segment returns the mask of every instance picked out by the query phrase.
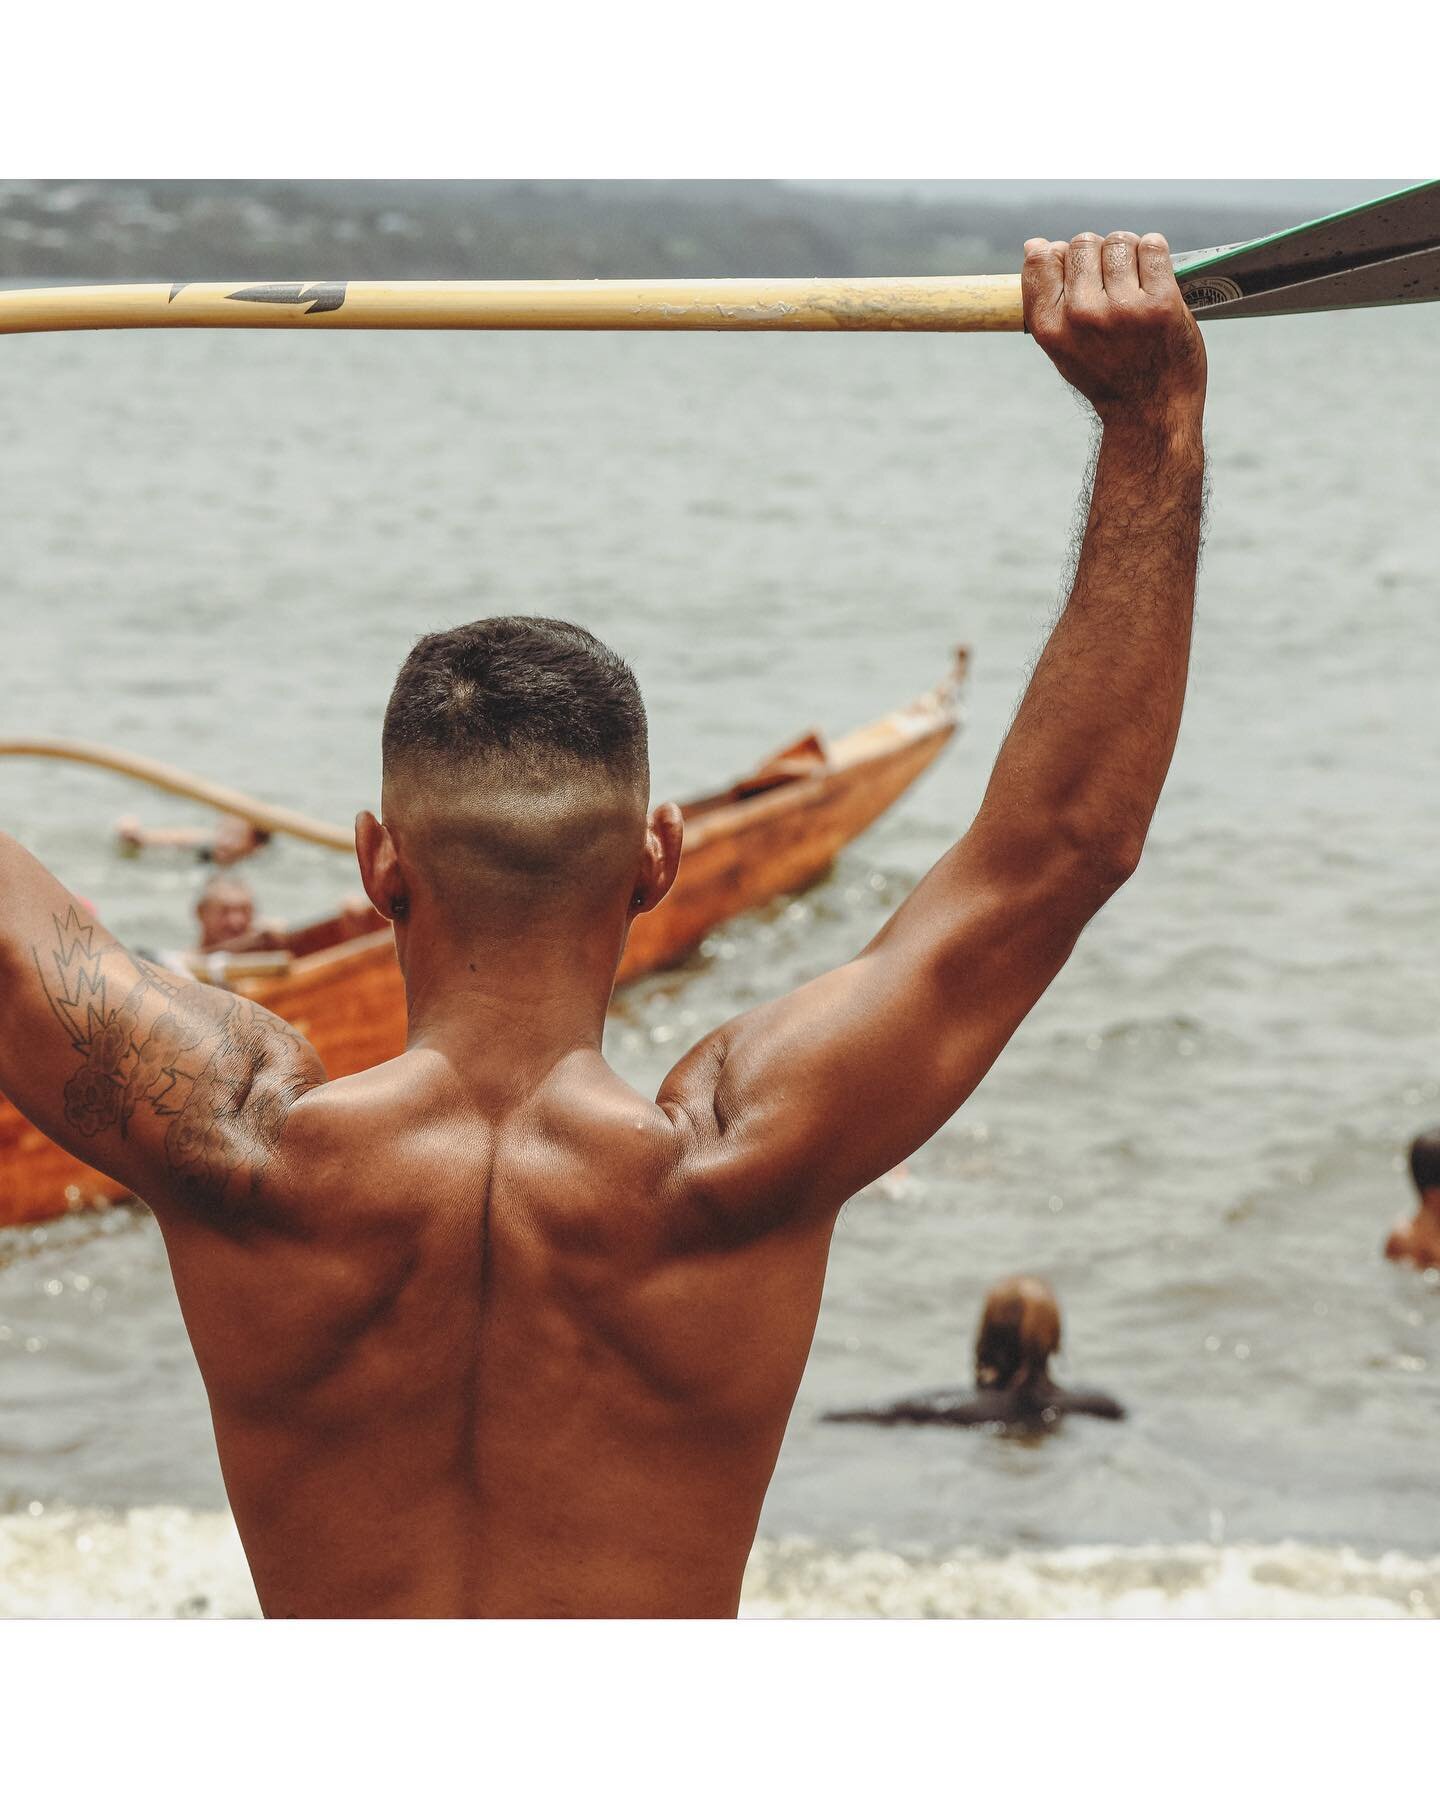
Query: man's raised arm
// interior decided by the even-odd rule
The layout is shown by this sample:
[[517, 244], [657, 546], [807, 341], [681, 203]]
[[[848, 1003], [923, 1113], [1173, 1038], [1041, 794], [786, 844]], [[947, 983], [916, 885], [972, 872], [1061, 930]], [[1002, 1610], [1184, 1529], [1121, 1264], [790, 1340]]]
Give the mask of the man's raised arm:
[[741, 1232], [827, 1214], [926, 1140], [965, 1100], [1067, 958], [1085, 923], [1134, 870], [1171, 760], [1186, 684], [1202, 508], [1205, 357], [1201, 336], [1178, 291], [1164, 238], [1118, 233], [1026, 245], [1024, 284], [1027, 327], [1067, 380], [1093, 404], [1102, 425], [1087, 524], [1071, 594], [1036, 667], [972, 825], [856, 960], [720, 1028], [677, 1065], [658, 1095], [677, 1127], [682, 1175], [707, 1206]]
[[171, 1201], [217, 1216], [254, 1201], [277, 1148], [290, 1106], [303, 1091], [325, 1079], [312, 1047], [280, 1019], [236, 995], [199, 985], [133, 956], [17, 842], [0, 832], [0, 1090], [50, 1138], [155, 1205]]

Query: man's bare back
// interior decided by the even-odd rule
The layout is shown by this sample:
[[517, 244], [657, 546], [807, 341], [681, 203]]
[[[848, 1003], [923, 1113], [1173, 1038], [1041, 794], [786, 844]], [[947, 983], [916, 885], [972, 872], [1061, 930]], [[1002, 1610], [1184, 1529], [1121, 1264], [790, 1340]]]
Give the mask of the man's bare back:
[[229, 1249], [219, 1267], [212, 1229], [165, 1220], [174, 1278], [206, 1382], [229, 1496], [268, 1615], [733, 1616], [747, 1554], [813, 1333], [829, 1231], [717, 1243], [711, 1218], [675, 1184], [676, 1131], [666, 1114], [625, 1087], [595, 1054], [575, 1054], [506, 1110], [465, 1088], [445, 1058], [422, 1050], [375, 1071], [309, 1091], [291, 1110], [284, 1151], [305, 1184], [272, 1227]]
[[649, 811], [643, 711], [628, 668], [586, 633], [554, 620], [492, 619], [422, 640], [402, 670], [386, 714], [383, 816], [357, 819], [357, 853], [369, 900], [393, 925], [410, 1008], [407, 1052], [368, 1073], [331, 1083], [305, 1039], [253, 1005], [134, 959], [15, 842], [0, 837], [1, 1087], [43, 1130], [138, 1192], [155, 1209], [214, 1416], [221, 1466], [263, 1607], [269, 1615], [730, 1615], [815, 1327], [831, 1234], [840, 1205], [928, 1139], [965, 1100], [1068, 956], [1081, 929], [1134, 868], [1168, 766], [1183, 706], [1201, 505], [1204, 354], [1160, 241], [1122, 235], [1026, 246], [1026, 312], [1034, 336], [1101, 414], [1103, 433], [1087, 532], [1070, 600], [1037, 666], [975, 822], [855, 960], [718, 1029], [687, 1054], [650, 1102], [626, 1086], [601, 1058], [605, 1013], [631, 919], [663, 899], [680, 860], [682, 820], [673, 805]]

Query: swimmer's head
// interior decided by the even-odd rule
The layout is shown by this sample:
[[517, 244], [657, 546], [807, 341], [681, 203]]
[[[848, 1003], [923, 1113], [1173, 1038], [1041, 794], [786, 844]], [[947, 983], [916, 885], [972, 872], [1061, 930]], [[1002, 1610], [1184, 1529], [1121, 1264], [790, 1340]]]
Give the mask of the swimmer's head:
[[196, 905], [196, 916], [200, 926], [200, 949], [208, 951], [249, 931], [254, 924], [255, 902], [251, 889], [244, 879], [232, 874], [215, 874], [205, 884]]
[[997, 1283], [987, 1295], [976, 1344], [976, 1383], [981, 1389], [1016, 1390], [1030, 1385], [1047, 1375], [1049, 1358], [1059, 1349], [1061, 1337], [1060, 1313], [1054, 1293], [1044, 1281], [1028, 1275]]
[[1414, 1183], [1423, 1203], [1429, 1208], [1440, 1213], [1440, 1130], [1434, 1130], [1416, 1137], [1410, 1147], [1410, 1169]]
[[211, 847], [211, 859], [216, 865], [227, 866], [244, 858], [270, 842], [270, 832], [258, 828], [247, 819], [234, 814], [226, 814], [218, 821]]

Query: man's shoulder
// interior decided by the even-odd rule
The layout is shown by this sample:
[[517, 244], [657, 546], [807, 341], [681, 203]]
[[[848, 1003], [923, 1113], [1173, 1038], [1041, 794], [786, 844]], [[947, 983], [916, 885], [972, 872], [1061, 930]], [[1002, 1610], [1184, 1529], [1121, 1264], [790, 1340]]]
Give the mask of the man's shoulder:
[[401, 1205], [412, 1213], [422, 1196], [439, 1203], [489, 1187], [542, 1229], [598, 1247], [613, 1240], [660, 1254], [685, 1252], [731, 1231], [728, 1219], [716, 1216], [707, 1161], [696, 1153], [690, 1120], [645, 1097], [604, 1064], [574, 1066], [494, 1110], [409, 1053], [365, 1072], [315, 1086], [292, 1104], [269, 1176], [273, 1200], [299, 1211], [328, 1207], [342, 1197], [347, 1207]]
[[553, 1180], [556, 1196], [566, 1211], [573, 1211], [577, 1196], [591, 1194], [598, 1207], [614, 1216], [633, 1209], [653, 1210], [657, 1201], [673, 1192], [678, 1168], [679, 1145], [673, 1122], [663, 1110], [602, 1063], [601, 1067], [578, 1070], [552, 1081], [511, 1114], [501, 1132], [501, 1154], [507, 1167], [521, 1161], [532, 1170], [542, 1189]]
[[302, 1189], [337, 1182], [467, 1185], [497, 1169], [509, 1185], [520, 1179], [541, 1191], [552, 1185], [565, 1203], [573, 1204], [575, 1187], [590, 1187], [610, 1201], [625, 1191], [649, 1194], [664, 1185], [676, 1159], [675, 1131], [665, 1113], [615, 1076], [554, 1079], [496, 1106], [417, 1055], [407, 1053], [368, 1070], [316, 1086], [297, 1099], [290, 1110], [281, 1147], [287, 1181]]
[[427, 1095], [401, 1057], [365, 1071], [315, 1085], [299, 1095], [289, 1107], [272, 1158], [266, 1184], [271, 1199], [301, 1204], [324, 1199], [339, 1190], [357, 1198], [372, 1189], [381, 1192], [426, 1179], [428, 1162], [458, 1152], [453, 1133], [446, 1133], [433, 1095]]
[[748, 1214], [734, 1196], [737, 1183], [717, 1171], [713, 1115], [696, 1117], [686, 1105], [647, 1098], [597, 1057], [550, 1082], [500, 1139], [498, 1166], [504, 1176], [520, 1172], [537, 1206], [553, 1218], [559, 1231], [595, 1246], [622, 1241], [628, 1253], [648, 1253], [661, 1260], [740, 1245], [766, 1233], [767, 1220]]

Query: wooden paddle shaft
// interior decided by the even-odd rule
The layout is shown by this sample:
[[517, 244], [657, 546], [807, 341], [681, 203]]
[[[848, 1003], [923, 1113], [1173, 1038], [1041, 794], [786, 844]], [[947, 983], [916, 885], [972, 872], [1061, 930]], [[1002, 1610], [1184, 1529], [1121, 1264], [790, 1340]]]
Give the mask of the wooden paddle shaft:
[[154, 284], [6, 290], [0, 293], [0, 333], [126, 328], [213, 328], [582, 330], [1021, 331], [1023, 324], [1019, 275], [967, 277], [820, 279], [735, 279], [656, 281], [446, 281]]
[[258, 799], [150, 757], [103, 745], [70, 739], [46, 737], [0, 739], [0, 756], [15, 755], [65, 760], [103, 767], [154, 787], [245, 818], [257, 828], [294, 836], [335, 850], [350, 851], [354, 847], [353, 831]]

